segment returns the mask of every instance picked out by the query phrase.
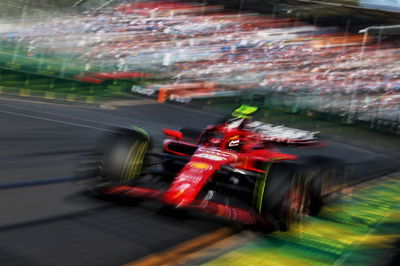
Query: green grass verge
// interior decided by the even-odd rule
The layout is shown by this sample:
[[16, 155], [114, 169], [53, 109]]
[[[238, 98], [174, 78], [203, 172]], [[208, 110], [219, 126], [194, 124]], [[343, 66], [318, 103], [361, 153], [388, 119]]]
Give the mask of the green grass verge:
[[294, 226], [292, 230], [286, 233], [278, 232], [263, 237], [259, 237], [252, 241], [222, 255], [203, 265], [376, 265], [384, 263], [391, 259], [390, 255], [396, 254], [397, 248], [396, 243], [400, 238], [400, 206], [399, 202], [400, 182], [398, 173], [378, 183], [364, 188], [343, 197], [327, 207], [319, 217], [310, 217], [306, 223]]

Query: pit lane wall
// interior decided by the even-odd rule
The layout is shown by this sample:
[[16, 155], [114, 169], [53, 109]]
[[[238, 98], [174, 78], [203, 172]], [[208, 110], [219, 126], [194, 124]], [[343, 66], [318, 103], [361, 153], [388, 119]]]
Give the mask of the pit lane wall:
[[220, 247], [216, 246], [203, 251], [201, 258], [188, 258], [178, 265], [207, 265], [211, 266], [226, 265], [396, 265], [396, 255], [400, 247], [400, 205], [399, 201], [400, 189], [400, 173], [398, 172], [385, 178], [351, 192], [350, 190], [329, 206], [317, 217], [309, 218], [304, 225], [296, 225], [291, 231], [284, 233], [278, 232], [265, 236], [257, 235], [247, 240], [239, 240], [240, 245], [235, 247], [232, 243], [229, 248], [225, 246]]

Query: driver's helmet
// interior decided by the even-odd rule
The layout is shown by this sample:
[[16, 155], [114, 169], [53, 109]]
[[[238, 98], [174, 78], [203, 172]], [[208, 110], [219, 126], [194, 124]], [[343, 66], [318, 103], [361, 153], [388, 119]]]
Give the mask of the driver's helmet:
[[229, 128], [234, 128], [241, 129], [245, 128], [247, 124], [251, 123], [251, 115], [257, 111], [259, 107], [244, 105], [243, 105], [238, 108], [234, 110], [232, 114], [232, 118], [231, 118], [227, 120], [226, 119], [225, 126]]
[[252, 123], [252, 119], [250, 118], [245, 118], [235, 117], [228, 120], [224, 123], [224, 126], [230, 129], [245, 129], [248, 124]]
[[224, 125], [225, 127], [233, 129], [237, 129], [242, 127], [242, 123], [243, 123], [245, 119], [243, 118], [238, 117], [234, 117], [230, 119], [225, 122]]

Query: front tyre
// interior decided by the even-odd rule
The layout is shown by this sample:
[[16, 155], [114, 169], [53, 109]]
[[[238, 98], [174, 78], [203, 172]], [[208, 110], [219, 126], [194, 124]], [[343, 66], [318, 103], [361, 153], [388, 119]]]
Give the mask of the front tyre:
[[128, 182], [140, 176], [143, 170], [143, 164], [150, 142], [150, 137], [144, 130], [137, 128], [133, 129], [120, 129], [112, 135], [109, 141], [107, 142], [105, 152], [101, 164], [101, 177], [103, 181], [116, 182]]

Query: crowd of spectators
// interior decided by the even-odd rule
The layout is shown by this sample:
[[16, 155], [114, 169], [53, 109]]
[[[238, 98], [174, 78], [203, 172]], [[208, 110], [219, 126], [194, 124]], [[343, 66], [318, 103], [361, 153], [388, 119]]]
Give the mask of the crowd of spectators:
[[[219, 6], [210, 6], [164, 1], [148, 1], [146, 2], [134, 2], [70, 17], [57, 17], [51, 22], [35, 23], [1, 35], [27, 45], [30, 55], [41, 52], [73, 55], [86, 62], [84, 69], [89, 72], [94, 65], [112, 66], [115, 71], [139, 71], [160, 72], [171, 77], [171, 83], [211, 82], [218, 87], [232, 90], [253, 89], [300, 95], [337, 96], [331, 99], [342, 99], [344, 95], [350, 100], [345, 104], [337, 102], [337, 109], [341, 111], [355, 104], [357, 112], [373, 111], [375, 115], [384, 109], [398, 119], [400, 98], [400, 42], [382, 40], [377, 38], [338, 31], [337, 29], [312, 26], [296, 20], [242, 12], [238, 13], [228, 13]], [[334, 109], [332, 100], [329, 109]]]

